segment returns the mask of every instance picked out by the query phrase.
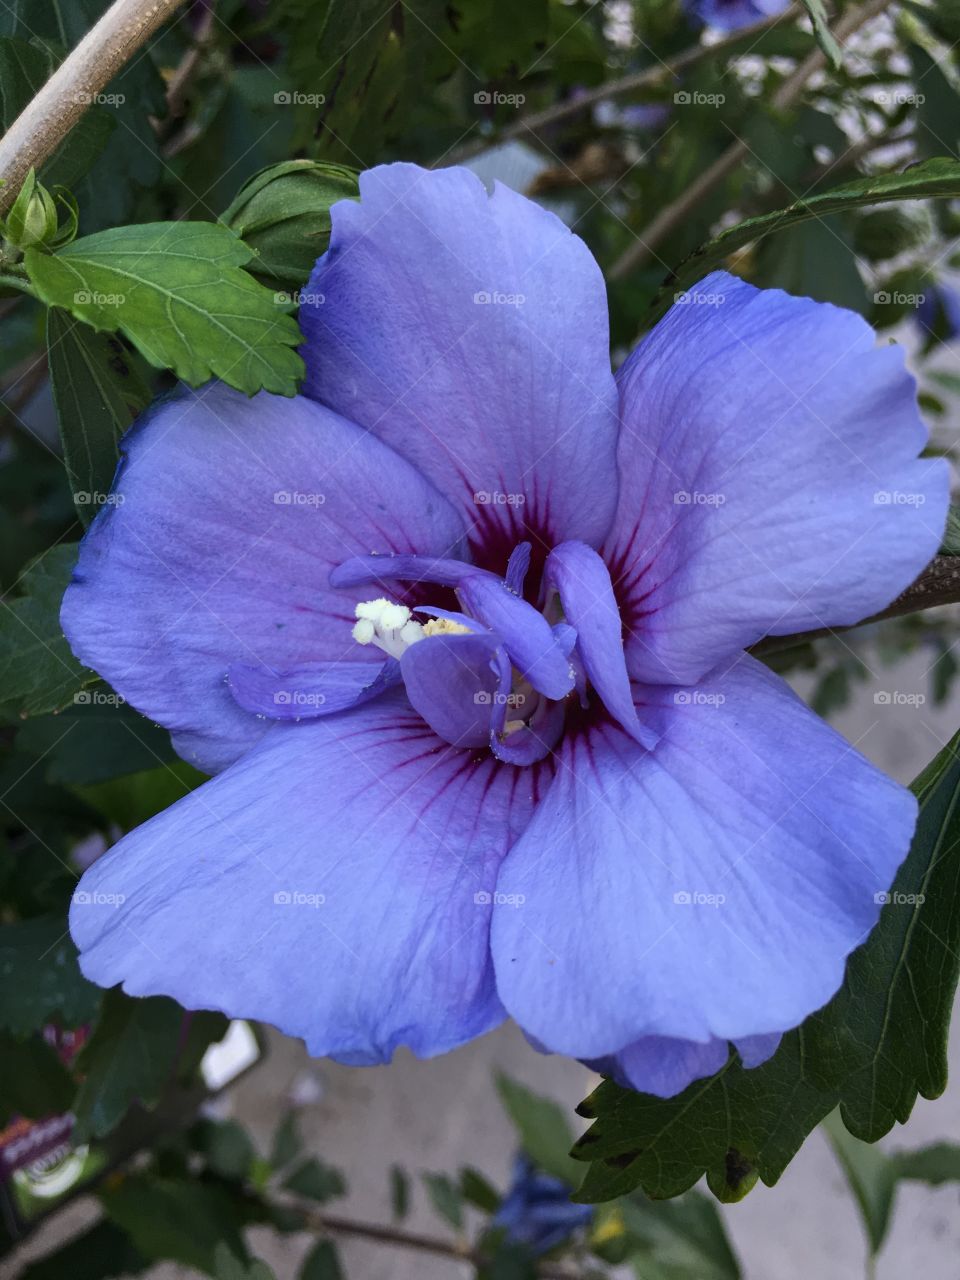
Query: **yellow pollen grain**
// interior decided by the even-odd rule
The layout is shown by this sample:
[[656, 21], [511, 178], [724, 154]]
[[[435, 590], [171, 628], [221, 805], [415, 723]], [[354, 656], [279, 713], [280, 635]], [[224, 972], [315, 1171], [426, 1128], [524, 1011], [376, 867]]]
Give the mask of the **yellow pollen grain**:
[[458, 622], [443, 618], [434, 618], [427, 622], [422, 629], [424, 637], [440, 635], [471, 634], [470, 628]]

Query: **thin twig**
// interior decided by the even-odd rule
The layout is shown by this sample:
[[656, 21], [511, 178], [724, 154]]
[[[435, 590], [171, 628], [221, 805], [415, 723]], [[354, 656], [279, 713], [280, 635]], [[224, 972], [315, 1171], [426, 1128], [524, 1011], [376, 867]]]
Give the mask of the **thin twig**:
[[213, 39], [215, 16], [214, 0], [211, 0], [196, 28], [193, 41], [170, 78], [167, 88], [166, 97], [168, 117], [172, 123], [185, 113], [188, 95], [194, 79], [201, 67], [203, 56]]
[[[477, 1249], [465, 1242], [453, 1241], [385, 1226], [327, 1214], [301, 1202], [298, 1206], [306, 1228], [321, 1235], [332, 1234], [351, 1235], [387, 1245], [411, 1249], [478, 1266], [489, 1260]], [[582, 1272], [573, 1270], [561, 1264], [540, 1264], [535, 1273], [539, 1280], [582, 1280]]]
[[583, 92], [576, 97], [522, 117], [492, 139], [485, 139], [455, 151], [444, 163], [457, 163], [490, 149], [586, 111], [597, 104], [620, 95], [652, 88], [677, 77], [683, 71], [709, 58], [721, 56], [778, 26], [793, 21], [802, 11], [800, 5], [795, 4], [782, 12], [740, 29], [710, 44], [699, 44], [692, 46], [672, 59], [605, 83], [595, 89]]
[[[749, 143], [738, 137], [680, 196], [663, 208], [626, 251], [616, 261], [607, 273], [610, 280], [619, 280], [649, 260], [657, 246], [732, 172], [750, 156]], [[784, 81], [770, 103], [775, 111], [785, 110], [799, 98], [811, 77], [825, 67], [826, 59], [821, 49], [814, 49]], [[835, 36], [841, 42], [848, 38], [866, 22], [888, 8], [889, 0], [866, 0], [866, 2], [848, 11], [837, 24]]]
[[183, 0], [116, 0], [107, 11], [65, 59], [0, 140], [0, 213], [4, 212], [14, 200], [29, 170], [40, 166], [56, 149], [96, 97], [136, 52], [179, 7]]

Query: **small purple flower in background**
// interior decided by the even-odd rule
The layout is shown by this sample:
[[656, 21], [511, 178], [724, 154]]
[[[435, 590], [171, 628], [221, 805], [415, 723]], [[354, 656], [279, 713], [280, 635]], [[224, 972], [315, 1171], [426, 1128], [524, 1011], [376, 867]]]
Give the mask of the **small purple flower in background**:
[[216, 383], [157, 404], [126, 437], [116, 494], [88, 531], [61, 617], [74, 651], [139, 709], [171, 730], [179, 753], [216, 777], [123, 839], [85, 874], [70, 917], [84, 972], [95, 982], [272, 1022], [319, 1054], [356, 1064], [386, 1061], [400, 1044], [425, 1057], [451, 1049], [513, 1015], [538, 1048], [591, 1060], [632, 1085], [667, 1096], [722, 1064], [732, 1041], [750, 1066], [838, 989], [847, 955], [866, 937], [911, 839], [917, 805], [909, 792], [883, 776], [744, 649], [765, 636], [854, 623], [888, 605], [936, 553], [948, 506], [946, 462], [918, 457], [927, 439], [900, 349], [882, 347], [859, 315], [714, 273], [678, 302], [612, 377], [603, 276], [583, 243], [554, 216], [503, 186], [489, 195], [472, 173], [396, 164], [362, 174], [360, 201], [335, 205], [331, 243], [301, 297], [307, 377], [301, 398], [244, 397]]
[[924, 339], [928, 341], [932, 339], [944, 342], [953, 342], [960, 334], [960, 292], [951, 285], [943, 283], [932, 283], [924, 286], [922, 300], [916, 308], [916, 321]]
[[573, 1204], [570, 1199], [571, 1188], [561, 1180], [539, 1171], [527, 1157], [521, 1154], [515, 1160], [511, 1187], [492, 1220], [492, 1225], [503, 1229], [508, 1240], [523, 1247], [536, 1257], [546, 1253], [565, 1243], [580, 1229], [590, 1225], [594, 1212], [592, 1206]]
[[685, 0], [688, 12], [706, 24], [721, 30], [732, 31], [755, 23], [784, 11], [790, 5], [790, 0]]

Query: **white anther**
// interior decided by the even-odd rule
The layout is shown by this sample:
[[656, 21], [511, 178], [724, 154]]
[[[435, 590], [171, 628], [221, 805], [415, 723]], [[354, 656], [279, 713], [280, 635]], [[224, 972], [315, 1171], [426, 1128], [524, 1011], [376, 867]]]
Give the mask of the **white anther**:
[[388, 603], [381, 613], [377, 625], [378, 632], [395, 631], [400, 630], [410, 620], [410, 610], [406, 606]]
[[402, 628], [400, 632], [400, 639], [408, 647], [424, 638], [424, 630], [422, 625], [418, 622], [414, 620], [409, 620]]
[[362, 645], [370, 644], [374, 640], [375, 634], [375, 627], [373, 622], [367, 618], [362, 618], [357, 621], [352, 630], [353, 637], [356, 642]]
[[378, 598], [370, 601], [360, 602], [355, 606], [355, 616], [359, 619], [367, 619], [374, 623], [379, 620], [384, 610], [390, 606], [390, 602], [384, 598]]

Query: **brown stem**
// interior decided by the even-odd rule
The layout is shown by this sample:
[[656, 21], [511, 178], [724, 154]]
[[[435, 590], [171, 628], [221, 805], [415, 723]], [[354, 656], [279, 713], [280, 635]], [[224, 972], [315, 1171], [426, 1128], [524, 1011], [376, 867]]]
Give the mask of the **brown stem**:
[[[479, 1266], [488, 1260], [481, 1252], [465, 1242], [453, 1241], [329, 1214], [302, 1203], [298, 1205], [305, 1227], [320, 1234], [340, 1234], [356, 1236], [386, 1245], [408, 1248]], [[538, 1265], [536, 1272], [538, 1280], [581, 1280], [582, 1274], [558, 1263]]]
[[[915, 582], [885, 609], [855, 625], [859, 627], [872, 623], [947, 604], [960, 603], [960, 556], [937, 555]], [[751, 649], [755, 655], [764, 656], [786, 650], [826, 636], [842, 634], [854, 629], [853, 627], [824, 628], [792, 635], [766, 637]]]
[[[749, 157], [750, 149], [747, 141], [737, 138], [680, 196], [664, 207], [608, 271], [608, 280], [619, 280], [649, 260], [657, 246], [733, 171]], [[827, 64], [825, 56], [819, 48], [811, 52], [782, 83], [771, 103], [775, 111], [785, 110], [799, 98], [810, 78]], [[836, 25], [835, 36], [841, 42], [848, 38], [866, 22], [888, 7], [889, 0], [866, 0], [863, 4], [849, 10]]]
[[56, 149], [96, 97], [132, 56], [174, 12], [184, 0], [114, 0], [113, 4], [67, 57], [9, 128], [0, 143], [0, 214], [10, 207], [31, 168], [38, 168]]
[[598, 103], [625, 94], [655, 87], [664, 81], [676, 78], [681, 72], [709, 58], [720, 56], [777, 26], [793, 20], [803, 11], [797, 3], [782, 12], [740, 29], [710, 44], [696, 44], [672, 59], [605, 83], [594, 90], [586, 91], [575, 98], [522, 117], [491, 140], [486, 139], [455, 151], [452, 158], [445, 158], [444, 163], [458, 163], [490, 149], [586, 111]]

